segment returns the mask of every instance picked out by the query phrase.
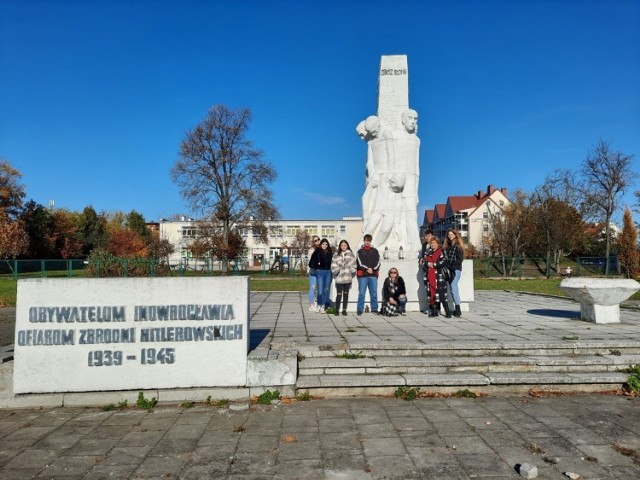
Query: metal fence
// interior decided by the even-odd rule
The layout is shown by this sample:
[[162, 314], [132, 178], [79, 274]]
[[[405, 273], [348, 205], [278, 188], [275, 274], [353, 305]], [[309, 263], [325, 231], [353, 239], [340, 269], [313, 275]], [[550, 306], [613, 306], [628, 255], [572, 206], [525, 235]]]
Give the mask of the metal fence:
[[[564, 258], [559, 265], [559, 271], [555, 271], [556, 265], [548, 258], [511, 257], [503, 259], [499, 257], [474, 258], [474, 276], [486, 278], [504, 277], [515, 278], [535, 278], [577, 276], [600, 276], [605, 275], [606, 263], [606, 257], [586, 257]], [[609, 276], [620, 276], [623, 272], [617, 257], [611, 255]]]
[[272, 274], [294, 276], [306, 276], [307, 256], [297, 257], [282, 257], [278, 262], [264, 263], [260, 266], [250, 267], [247, 258], [240, 258], [233, 260], [201, 259], [186, 259], [182, 261], [169, 263], [165, 261], [159, 261], [148, 259], [119, 259], [101, 262], [100, 261], [90, 262], [80, 259], [54, 259], [20, 260], [8, 259], [0, 260], [0, 278], [36, 278], [85, 277], [174, 276], [210, 276], [230, 273], [234, 275], [249, 274], [266, 276]]
[[[82, 259], [0, 260], [0, 278], [28, 278], [145, 276], [203, 276], [229, 273], [234, 275], [247, 274], [266, 276], [271, 275], [286, 275], [292, 277], [306, 275], [308, 257], [304, 255], [283, 257], [278, 260], [264, 261], [261, 266], [250, 267], [247, 258], [239, 258], [231, 261], [225, 260], [206, 259], [198, 260], [190, 259], [174, 263], [143, 259], [119, 259], [104, 263], [87, 261]], [[560, 271], [556, 273], [555, 268], [549, 258], [533, 258], [527, 257], [505, 258], [503, 263], [502, 257], [474, 258], [474, 276], [481, 278], [507, 277], [512, 278], [537, 278], [567, 276], [566, 268], [570, 267], [572, 276], [602, 276], [605, 272], [605, 257], [579, 257], [563, 260], [560, 265]], [[623, 272], [617, 258], [613, 255], [610, 259], [610, 276], [620, 276]]]

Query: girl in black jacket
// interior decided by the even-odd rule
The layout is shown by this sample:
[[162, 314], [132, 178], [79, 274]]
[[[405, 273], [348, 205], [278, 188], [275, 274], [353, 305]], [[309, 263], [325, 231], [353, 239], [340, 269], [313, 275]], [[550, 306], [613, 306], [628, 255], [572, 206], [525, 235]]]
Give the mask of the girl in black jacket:
[[385, 280], [382, 291], [382, 311], [384, 315], [389, 316], [405, 315], [405, 307], [407, 302], [405, 282], [399, 275], [397, 268], [393, 267], [388, 271], [388, 276]]
[[326, 308], [329, 304], [329, 289], [331, 281], [331, 266], [333, 254], [328, 239], [324, 238], [320, 242], [320, 247], [314, 251], [309, 262], [309, 269], [316, 269], [317, 285], [318, 290], [317, 297], [317, 301], [318, 305], [317, 312], [324, 313]]

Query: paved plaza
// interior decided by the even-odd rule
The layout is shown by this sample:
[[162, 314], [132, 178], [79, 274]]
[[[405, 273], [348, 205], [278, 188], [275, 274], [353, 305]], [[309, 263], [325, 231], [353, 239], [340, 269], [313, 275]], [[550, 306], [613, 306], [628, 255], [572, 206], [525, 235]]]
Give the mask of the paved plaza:
[[252, 347], [271, 348], [286, 345], [315, 348], [319, 345], [335, 345], [347, 343], [351, 345], [391, 343], [397, 344], [462, 343], [547, 344], [571, 341], [578, 346], [586, 344], [627, 341], [631, 343], [640, 342], [640, 310], [633, 308], [621, 308], [621, 324], [594, 324], [579, 320], [580, 308], [579, 304], [570, 299], [501, 291], [476, 291], [470, 312], [464, 312], [461, 318], [430, 317], [420, 312], [410, 312], [404, 317], [385, 317], [371, 314], [340, 316], [315, 313], [308, 310], [306, 293], [290, 292], [251, 293], [251, 325]]
[[172, 478], [191, 479], [423, 479], [520, 478], [515, 465], [527, 463], [537, 467], [540, 479], [567, 479], [563, 472], [575, 472], [585, 479], [640, 479], [640, 433], [639, 399], [621, 396], [593, 394], [544, 398], [524, 397], [426, 398], [410, 401], [393, 398], [324, 399], [266, 406], [253, 406], [244, 412], [201, 405], [193, 408], [161, 407], [152, 412], [133, 409], [106, 412], [99, 409], [62, 408], [38, 410], [0, 410], [0, 479], [46, 478], [94, 479], [121, 478], [148, 479]]
[[[411, 402], [391, 397], [329, 398], [287, 402], [264, 406], [240, 401], [221, 407], [206, 404], [161, 406], [150, 412], [131, 407], [106, 412], [99, 408], [59, 408], [0, 410], [0, 479], [52, 478], [317, 479], [417, 479], [522, 478], [516, 471], [518, 464], [536, 465], [541, 479], [568, 478], [564, 472], [574, 472], [586, 479], [640, 479], [640, 399], [614, 394], [550, 396], [490, 396], [479, 398], [420, 398]], [[476, 300], [462, 318], [430, 318], [418, 312], [402, 317], [386, 318], [370, 314], [337, 316], [308, 312], [304, 293], [252, 293], [251, 300], [252, 349], [275, 348], [294, 345], [300, 348], [320, 348], [325, 345], [465, 343], [542, 344], [569, 342], [586, 345], [604, 342], [640, 342], [640, 311], [623, 308], [621, 324], [597, 325], [578, 320], [579, 306], [571, 300], [504, 292], [476, 292]], [[12, 344], [12, 308], [0, 312], [2, 345]]]

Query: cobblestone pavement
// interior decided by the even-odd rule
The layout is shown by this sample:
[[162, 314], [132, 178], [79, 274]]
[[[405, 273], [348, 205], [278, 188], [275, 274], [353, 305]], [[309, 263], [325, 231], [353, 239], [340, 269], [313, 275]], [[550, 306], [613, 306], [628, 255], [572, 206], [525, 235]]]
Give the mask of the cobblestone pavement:
[[99, 479], [103, 478], [260, 479], [458, 479], [477, 478], [497, 479], [520, 478], [514, 467], [525, 462], [536, 466], [541, 479], [566, 479], [563, 472], [575, 472], [585, 479], [640, 479], [640, 399], [604, 394], [549, 397], [422, 398], [412, 401], [390, 398], [323, 399], [252, 407], [244, 412], [201, 405], [191, 408], [163, 406], [149, 413], [132, 408], [119, 411], [68, 408], [0, 411], [0, 479], [46, 478]]

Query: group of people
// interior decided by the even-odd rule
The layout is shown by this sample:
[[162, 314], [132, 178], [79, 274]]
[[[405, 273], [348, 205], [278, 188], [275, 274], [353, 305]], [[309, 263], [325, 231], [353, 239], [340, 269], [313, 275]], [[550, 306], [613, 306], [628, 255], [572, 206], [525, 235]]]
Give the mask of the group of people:
[[[382, 307], [379, 311], [377, 284], [381, 264], [379, 251], [372, 245], [372, 236], [368, 234], [363, 237], [363, 244], [354, 255], [347, 240], [341, 240], [335, 253], [328, 240], [317, 236], [312, 237], [312, 245], [309, 251], [309, 310], [323, 313], [330, 304], [329, 291], [332, 279], [336, 285], [335, 315], [346, 315], [350, 289], [354, 278], [357, 278], [359, 291], [356, 310], [357, 315], [363, 315], [366, 294], [368, 290], [372, 313], [390, 316], [404, 315], [407, 301], [407, 295], [405, 283], [396, 267], [390, 268], [382, 288]], [[446, 318], [461, 317], [459, 284], [464, 256], [464, 247], [459, 233], [453, 229], [448, 232], [443, 246], [430, 229], [426, 231], [419, 261], [424, 273], [424, 284], [429, 300], [429, 307], [426, 313], [433, 317], [439, 315], [440, 307], [444, 307]], [[449, 305], [449, 292], [453, 299], [454, 307], [453, 312]]]
[[380, 256], [377, 250], [371, 246], [372, 236], [365, 234], [362, 247], [354, 254], [347, 240], [341, 240], [338, 246], [338, 250], [334, 253], [327, 239], [314, 236], [312, 240], [313, 244], [309, 251], [309, 310], [324, 313], [326, 308], [330, 305], [329, 290], [332, 279], [335, 281], [336, 287], [335, 315], [340, 315], [340, 305], [342, 305], [342, 315], [346, 316], [349, 294], [353, 279], [358, 278], [359, 291], [357, 312], [360, 316], [364, 310], [365, 291], [369, 290], [372, 312], [378, 314], [377, 285], [377, 279], [380, 266]]
[[[454, 229], [448, 230], [443, 246], [438, 238], [434, 236], [432, 230], [425, 230], [420, 262], [424, 273], [424, 283], [429, 300], [428, 315], [434, 317], [439, 315], [441, 304], [444, 309], [446, 318], [451, 318], [452, 314], [456, 317], [461, 317], [459, 283], [462, 271], [462, 265], [464, 258], [464, 246], [459, 232]], [[449, 304], [449, 292], [453, 300], [454, 308], [452, 313]]]

